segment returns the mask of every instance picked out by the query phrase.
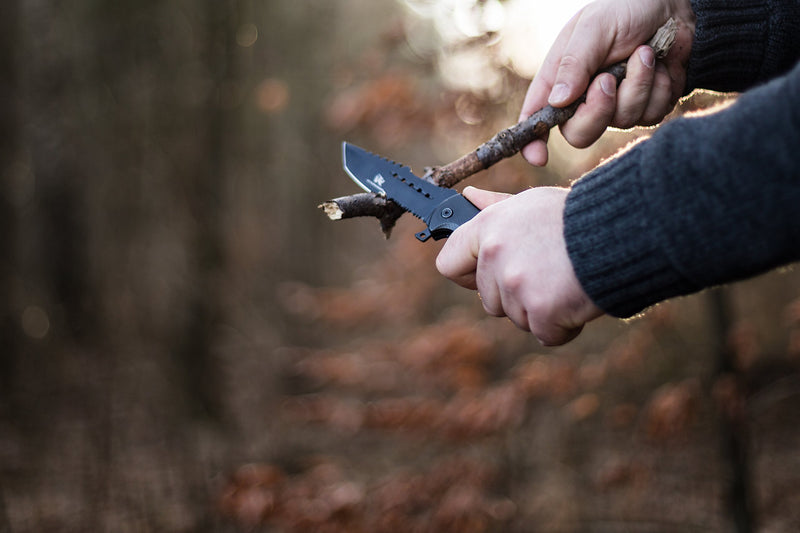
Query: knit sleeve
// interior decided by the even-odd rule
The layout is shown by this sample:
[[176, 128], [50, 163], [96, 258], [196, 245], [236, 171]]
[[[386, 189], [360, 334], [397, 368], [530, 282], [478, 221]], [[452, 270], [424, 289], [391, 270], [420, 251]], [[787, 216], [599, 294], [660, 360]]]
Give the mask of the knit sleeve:
[[690, 0], [697, 19], [691, 55], [687, 71], [687, 95], [692, 89], [700, 88], [722, 91], [742, 91], [788, 71], [800, 55], [800, 0]]
[[751, 276], [800, 259], [800, 67], [800, 63], [787, 75], [746, 93], [727, 109], [701, 117], [676, 119], [660, 128], [650, 139], [640, 143], [575, 182], [568, 196], [564, 216], [564, 231], [568, 252], [577, 276], [588, 295], [605, 311], [619, 317], [628, 317], [661, 300]]

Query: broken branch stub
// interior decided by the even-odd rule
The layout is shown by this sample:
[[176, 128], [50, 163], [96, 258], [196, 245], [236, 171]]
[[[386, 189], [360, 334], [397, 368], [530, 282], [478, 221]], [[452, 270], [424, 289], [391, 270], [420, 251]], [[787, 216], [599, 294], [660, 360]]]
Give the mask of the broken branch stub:
[[378, 195], [371, 193], [359, 193], [330, 200], [322, 203], [317, 207], [323, 210], [330, 220], [337, 220], [365, 216], [373, 216], [379, 220], [384, 235], [388, 239], [396, 222], [405, 210], [394, 202]]

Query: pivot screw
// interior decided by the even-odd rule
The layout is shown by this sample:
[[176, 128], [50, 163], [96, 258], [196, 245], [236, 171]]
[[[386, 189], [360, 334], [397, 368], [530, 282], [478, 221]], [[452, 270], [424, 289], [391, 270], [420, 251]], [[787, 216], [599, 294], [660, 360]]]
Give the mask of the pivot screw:
[[453, 211], [451, 208], [447, 207], [442, 210], [441, 214], [442, 218], [449, 218], [453, 215]]

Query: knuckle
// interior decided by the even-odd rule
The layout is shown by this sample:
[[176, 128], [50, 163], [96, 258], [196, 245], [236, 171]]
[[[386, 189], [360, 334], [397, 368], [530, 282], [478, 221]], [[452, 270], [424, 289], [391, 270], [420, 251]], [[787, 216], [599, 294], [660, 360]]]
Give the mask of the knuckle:
[[655, 76], [652, 82], [652, 92], [662, 92], [666, 94], [672, 95], [673, 91], [673, 82], [668, 74], [663, 76], [659, 75]]
[[551, 307], [542, 301], [538, 300], [529, 303], [526, 307], [530, 320], [532, 324], [545, 325], [552, 323], [552, 319], [553, 315]]
[[522, 290], [526, 280], [526, 271], [516, 268], [507, 268], [503, 273], [501, 279], [501, 284], [506, 291], [513, 293], [517, 293]]
[[485, 262], [492, 262], [498, 259], [502, 253], [504, 245], [502, 240], [487, 237], [481, 245], [480, 252], [480, 259]]
[[569, 54], [565, 54], [560, 58], [559, 63], [559, 68], [569, 70], [579, 68], [581, 63], [579, 59], [574, 55]]
[[558, 69], [558, 77], [566, 76], [569, 77], [590, 77], [595, 73], [590, 71], [588, 65], [577, 56], [572, 54], [567, 53], [560, 58]]

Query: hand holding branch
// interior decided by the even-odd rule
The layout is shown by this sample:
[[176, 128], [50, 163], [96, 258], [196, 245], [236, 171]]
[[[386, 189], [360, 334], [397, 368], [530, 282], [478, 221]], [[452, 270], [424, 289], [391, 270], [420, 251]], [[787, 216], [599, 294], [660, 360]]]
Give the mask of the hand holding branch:
[[[537, 140], [545, 141], [552, 127], [565, 124], [576, 112], [580, 105], [586, 101], [587, 91], [564, 107], [554, 107], [548, 104], [517, 124], [502, 131], [472, 152], [446, 165], [430, 169], [423, 178], [441, 187], [451, 187], [466, 178], [493, 165], [503, 159], [514, 155]], [[371, 193], [365, 193], [337, 198], [319, 205], [332, 220], [366, 216], [373, 216], [379, 219], [384, 234], [388, 237], [396, 221], [405, 211], [389, 200]], [[665, 57], [675, 41], [678, 30], [676, 21], [670, 18], [656, 33], [648, 44], [657, 58]], [[626, 78], [627, 62], [619, 62], [601, 71], [598, 77], [610, 74], [618, 85]], [[542, 141], [539, 152], [532, 162], [542, 162], [541, 151]], [[526, 104], [530, 101], [536, 79], [526, 98]]]

